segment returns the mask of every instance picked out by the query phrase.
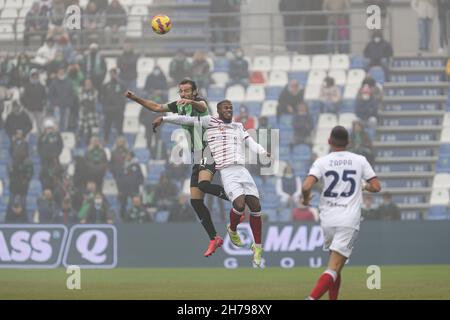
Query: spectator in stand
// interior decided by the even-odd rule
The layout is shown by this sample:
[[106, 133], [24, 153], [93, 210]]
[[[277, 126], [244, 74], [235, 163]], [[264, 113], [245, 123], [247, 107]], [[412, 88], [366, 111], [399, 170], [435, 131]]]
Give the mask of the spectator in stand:
[[29, 145], [21, 130], [17, 130], [14, 136], [12, 137], [10, 145], [10, 155], [13, 162], [18, 162], [25, 158], [29, 156]]
[[195, 214], [189, 202], [189, 198], [188, 196], [184, 194], [180, 194], [177, 199], [170, 211], [169, 220], [169, 222], [192, 222], [196, 221]]
[[158, 209], [161, 210], [170, 210], [171, 207], [176, 200], [178, 195], [178, 189], [175, 183], [168, 178], [167, 174], [164, 172], [160, 174], [160, 178], [155, 190], [155, 197]]
[[79, 134], [78, 139], [87, 145], [93, 136], [99, 134], [99, 121], [96, 110], [96, 107], [98, 99], [98, 94], [93, 85], [91, 79], [86, 79], [79, 95], [80, 108], [79, 113], [79, 126], [78, 124]]
[[361, 121], [353, 121], [352, 131], [350, 135], [350, 140], [349, 151], [358, 154], [365, 156], [370, 164], [373, 165], [374, 161], [374, 155], [372, 146], [372, 142], [368, 134], [367, 134]]
[[53, 159], [44, 165], [42, 165], [39, 177], [41, 184], [42, 190], [46, 189], [50, 189], [54, 194], [63, 182], [63, 178], [64, 170], [58, 159]]
[[411, 0], [411, 6], [417, 14], [418, 18], [419, 42], [419, 55], [423, 52], [428, 52], [430, 48], [429, 48], [431, 32], [436, 9], [436, 0]]
[[280, 198], [280, 200], [283, 206], [286, 207], [292, 208], [296, 206], [298, 202], [301, 195], [301, 191], [302, 187], [300, 177], [295, 176], [293, 169], [290, 164], [287, 164], [283, 171], [283, 176], [277, 178], [276, 185], [276, 190], [277, 194]]
[[118, 76], [117, 69], [110, 69], [110, 81], [104, 85], [102, 92], [102, 100], [104, 119], [104, 139], [105, 143], [109, 143], [109, 138], [112, 126], [114, 125], [118, 134], [121, 135], [123, 134], [123, 128], [124, 112], [126, 103], [126, 99], [123, 93], [127, 90], [124, 85], [119, 82]]
[[63, 24], [65, 16], [65, 8], [64, 1], [62, 0], [52, 0], [50, 10], [50, 18], [51, 28], [54, 27], [61, 27]]
[[44, 112], [47, 102], [47, 93], [45, 88], [40, 81], [39, 77], [39, 73], [37, 69], [32, 69], [30, 75], [30, 79], [29, 83], [25, 84], [23, 95], [21, 101], [25, 108], [32, 116], [35, 130], [40, 134], [42, 129], [42, 124], [44, 116]]
[[173, 82], [177, 84], [186, 78], [191, 78], [192, 66], [191, 64], [188, 60], [183, 50], [179, 49], [181, 50], [178, 50], [175, 56], [171, 61], [169, 65], [169, 76], [172, 78]]
[[127, 140], [123, 136], [119, 136], [116, 140], [113, 148], [111, 154], [111, 158], [109, 164], [109, 168], [115, 180], [117, 185], [119, 184], [118, 179], [123, 172], [127, 155], [128, 155], [129, 149]]
[[63, 199], [61, 207], [58, 211], [56, 219], [56, 223], [69, 224], [74, 224], [78, 222], [77, 212], [76, 211], [72, 206], [71, 199], [67, 197]]
[[67, 78], [72, 85], [73, 90], [74, 94], [74, 99], [72, 107], [70, 111], [68, 122], [68, 130], [73, 131], [77, 131], [80, 106], [80, 102], [79, 97], [82, 86], [85, 78], [83, 73], [79, 65], [75, 63], [69, 65], [67, 72]]
[[23, 38], [25, 48], [29, 46], [30, 37], [35, 36], [39, 36], [41, 39], [41, 45], [46, 38], [48, 29], [49, 20], [47, 16], [45, 15], [45, 11], [41, 11], [39, 2], [35, 1], [32, 5], [30, 9], [27, 13], [25, 17], [25, 28]]
[[107, 45], [111, 45], [114, 40], [118, 40], [121, 45], [125, 38], [127, 23], [127, 13], [123, 7], [118, 0], [112, 0], [108, 6], [105, 11], [106, 18], [105, 29], [105, 39]]
[[15, 66], [15, 58], [12, 54], [6, 53], [4, 57], [1, 57], [0, 72], [0, 85], [5, 87], [8, 88], [12, 87], [12, 77]]
[[303, 6], [302, 1], [294, 0], [280, 0], [278, 9], [283, 16], [283, 21], [285, 36], [286, 49], [289, 51], [298, 51], [300, 48], [300, 26], [303, 25], [304, 16], [295, 13], [303, 11]]
[[[33, 165], [32, 161], [28, 158], [28, 143], [19, 135], [15, 139], [13, 143], [17, 147], [13, 147], [12, 160], [8, 167], [10, 199], [20, 199], [23, 207], [26, 207], [26, 199], [28, 192], [29, 184], [34, 172], [33, 171]], [[14, 149], [18, 151], [14, 152]]]
[[303, 198], [300, 196], [298, 200], [299, 200], [296, 207], [292, 209], [292, 221], [306, 221], [315, 222], [319, 221], [319, 215], [316, 209], [312, 207], [308, 207], [304, 206], [302, 202]]
[[120, 213], [122, 219], [126, 219], [125, 215], [127, 210], [128, 199], [140, 194], [140, 189], [144, 182], [144, 177], [142, 172], [138, 161], [135, 157], [134, 152], [128, 151], [122, 171], [118, 173], [117, 185], [119, 193], [118, 197], [121, 206]]
[[28, 223], [28, 216], [26, 210], [22, 204], [20, 200], [15, 200], [11, 206], [8, 206], [7, 211], [5, 218], [5, 223]]
[[439, 46], [438, 53], [440, 54], [444, 53], [445, 49], [449, 49], [448, 45], [449, 45], [450, 30], [450, 26], [447, 20], [447, 16], [450, 10], [450, 0], [437, 0], [437, 6], [439, 25]]
[[255, 117], [249, 115], [248, 113], [248, 109], [245, 105], [241, 105], [239, 109], [240, 111], [239, 115], [235, 117], [234, 122], [239, 122], [243, 124], [244, 129], [248, 130], [251, 129], [256, 129], [256, 121]]
[[104, 177], [108, 166], [108, 162], [106, 153], [101, 143], [99, 138], [96, 136], [92, 136], [90, 143], [84, 157], [86, 168], [86, 174], [90, 180], [95, 182], [97, 190], [102, 190]]
[[32, 121], [30, 117], [18, 100], [14, 100], [12, 103], [12, 110], [6, 118], [5, 125], [5, 130], [9, 137], [11, 141], [19, 129], [22, 133], [25, 138], [32, 129]]
[[314, 128], [314, 124], [307, 105], [305, 102], [300, 102], [297, 107], [297, 113], [293, 116], [292, 121], [292, 125], [294, 132], [293, 140], [290, 144], [291, 153], [293, 148], [293, 147], [299, 144], [306, 144], [311, 145], [312, 143], [311, 139], [312, 132]]
[[376, 220], [378, 219], [377, 210], [375, 205], [373, 201], [373, 196], [369, 193], [363, 193], [363, 203], [361, 209], [361, 217], [365, 220]]
[[[144, 90], [147, 95], [151, 100], [156, 101], [149, 97], [155, 96], [161, 96], [161, 101], [168, 101], [167, 89], [168, 91], [167, 79], [160, 67], [157, 65], [155, 65], [151, 73], [147, 77], [145, 83]], [[158, 94], [155, 94], [155, 91], [158, 91]]]
[[75, 63], [76, 53], [76, 52], [71, 43], [70, 40], [69, 36], [67, 34], [63, 34], [56, 37], [56, 51], [60, 51], [63, 53], [64, 57], [64, 61], [65, 61], [70, 64], [71, 64]]
[[96, 90], [100, 92], [107, 70], [105, 59], [100, 55], [99, 51], [99, 47], [97, 43], [92, 43], [89, 47], [89, 51], [85, 54], [83, 64], [83, 71], [86, 77], [91, 79]]
[[97, 4], [91, 1], [88, 4], [82, 20], [83, 22], [83, 34], [85, 38], [83, 43], [88, 43], [99, 42], [101, 34], [100, 30], [104, 30], [105, 26], [105, 18], [104, 13], [97, 8]]
[[338, 114], [342, 100], [341, 90], [335, 84], [334, 78], [327, 76], [324, 80], [321, 89], [320, 94], [321, 108], [321, 112], [328, 112]]
[[78, 215], [81, 224], [90, 223], [106, 223], [113, 224], [113, 211], [109, 209], [111, 208], [106, 198], [96, 187], [95, 182], [88, 182], [87, 191], [84, 196], [84, 200]]
[[132, 45], [129, 43], [125, 43], [123, 46], [123, 51], [122, 55], [118, 57], [117, 62], [117, 66], [120, 71], [120, 79], [123, 85], [127, 88], [132, 91], [136, 91], [137, 71], [137, 65], [138, 55], [134, 51]]
[[304, 91], [297, 80], [293, 79], [286, 86], [280, 94], [278, 99], [277, 114], [277, 118], [284, 114], [294, 114], [296, 110], [295, 109], [298, 104], [303, 101]]
[[76, 98], [72, 83], [66, 76], [64, 68], [59, 68], [57, 72], [57, 77], [51, 82], [49, 90], [49, 101], [53, 112], [57, 109], [59, 109], [59, 130], [64, 131], [68, 129], [69, 119], [70, 114], [75, 107]]
[[13, 68], [11, 72], [11, 86], [14, 87], [23, 87], [29, 80], [30, 70], [31, 72], [32, 67], [31, 60], [29, 56], [26, 52], [21, 52], [17, 58], [17, 62]]
[[377, 216], [379, 220], [401, 220], [401, 213], [397, 205], [393, 202], [392, 197], [393, 196], [389, 193], [387, 192], [383, 194], [383, 203], [378, 207], [377, 212]]
[[381, 105], [383, 97], [383, 92], [371, 76], [367, 76], [363, 81], [360, 89], [358, 92], [356, 100], [356, 108], [355, 112], [358, 117], [365, 123], [369, 124], [371, 126], [375, 126], [377, 122], [378, 115], [378, 111]]
[[239, 47], [235, 49], [233, 58], [229, 60], [229, 68], [228, 73], [229, 77], [229, 81], [226, 85], [226, 89], [231, 86], [236, 85], [240, 85], [247, 89], [249, 82], [249, 66], [248, 61], [244, 59], [244, 54], [243, 49]]
[[350, 34], [349, 29], [349, 19], [348, 14], [345, 12], [350, 9], [350, 0], [323, 0], [323, 10], [328, 11], [326, 15], [327, 15], [328, 33], [327, 39], [328, 45], [328, 53], [349, 53], [349, 43], [348, 43]]
[[98, 12], [102, 13], [106, 11], [107, 10], [109, 1], [107, 0], [89, 0], [89, 3], [93, 2], [94, 4], [95, 2]]
[[47, 86], [50, 86], [53, 81], [53, 80], [57, 79], [57, 73], [59, 69], [63, 69], [66, 70], [68, 63], [65, 61], [63, 52], [59, 50], [57, 50], [55, 54], [55, 58], [51, 61], [49, 63], [47, 67]]
[[47, 36], [47, 37], [44, 44], [37, 50], [35, 58], [31, 61], [35, 64], [40, 66], [44, 69], [46, 69], [47, 65], [55, 58], [56, 54], [56, 48], [55, 43], [53, 38]]
[[48, 189], [44, 189], [41, 197], [37, 199], [37, 209], [39, 217], [39, 223], [56, 223], [58, 215], [58, 207], [56, 203], [53, 198], [52, 190]]
[[54, 160], [59, 158], [63, 148], [63, 141], [61, 135], [57, 130], [54, 120], [50, 118], [44, 119], [43, 131], [39, 137], [37, 147], [37, 149], [41, 159], [41, 165], [44, 166], [48, 164]]
[[383, 38], [383, 34], [381, 30], [375, 30], [372, 35], [372, 39], [366, 46], [364, 50], [364, 56], [369, 60], [369, 64], [367, 69], [368, 71], [371, 67], [378, 66], [382, 67], [386, 75], [388, 75], [390, 60], [393, 56], [393, 52], [392, 45], [387, 41]]
[[130, 209], [128, 210], [127, 215], [127, 221], [133, 223], [137, 223], [141, 224], [143, 223], [150, 222], [147, 213], [146, 208], [143, 206], [141, 198], [139, 195], [136, 195], [132, 197], [132, 205]]
[[202, 51], [198, 51], [194, 53], [191, 70], [192, 80], [196, 82], [198, 89], [202, 91], [204, 96], [205, 96], [206, 91], [209, 87], [211, 76], [210, 66], [206, 58], [206, 53]]

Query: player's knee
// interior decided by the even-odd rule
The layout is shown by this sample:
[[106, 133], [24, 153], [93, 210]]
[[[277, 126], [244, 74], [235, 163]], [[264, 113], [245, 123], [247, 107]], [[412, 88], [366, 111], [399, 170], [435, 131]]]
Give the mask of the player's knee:
[[205, 180], [198, 182], [198, 186], [201, 191], [205, 193], [207, 193], [208, 188], [210, 185], [211, 184], [210, 181]]
[[236, 199], [233, 203], [233, 207], [236, 211], [240, 212], [244, 212], [245, 208], [245, 202], [243, 201], [238, 200], [240, 199]]
[[257, 216], [255, 215], [260, 215], [261, 207], [261, 206], [258, 202], [258, 204], [251, 207], [250, 206], [251, 214]]

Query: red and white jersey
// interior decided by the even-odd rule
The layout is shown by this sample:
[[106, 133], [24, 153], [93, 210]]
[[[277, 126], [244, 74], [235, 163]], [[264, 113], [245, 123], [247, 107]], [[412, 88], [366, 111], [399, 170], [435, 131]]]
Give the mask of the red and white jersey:
[[245, 145], [248, 145], [251, 151], [262, 155], [266, 152], [264, 148], [253, 140], [253, 139], [244, 128], [242, 124], [237, 122], [226, 123], [217, 117], [208, 116], [198, 117], [183, 116], [177, 115], [163, 117], [163, 121], [183, 125], [200, 125], [206, 129], [206, 136], [210, 150], [216, 164], [216, 169], [219, 170], [235, 164], [245, 165]]
[[332, 152], [327, 155], [316, 160], [309, 171], [309, 175], [315, 176], [317, 180], [323, 179], [323, 190], [321, 195], [319, 207], [321, 224], [327, 227], [347, 227], [359, 229], [362, 199], [362, 180], [368, 181], [376, 177], [375, 173], [365, 157], [346, 151], [340, 151], [338, 152]]

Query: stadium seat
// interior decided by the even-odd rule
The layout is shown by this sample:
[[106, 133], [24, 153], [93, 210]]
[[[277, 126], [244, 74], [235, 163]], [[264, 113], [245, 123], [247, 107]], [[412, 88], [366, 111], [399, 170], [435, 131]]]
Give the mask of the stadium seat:
[[64, 147], [61, 154], [59, 158], [61, 165], [65, 166], [70, 164], [72, 161], [72, 157], [71, 150], [65, 147]]
[[439, 173], [450, 173], [450, 157], [444, 156], [446, 157], [439, 157], [439, 158], [436, 164], [436, 172]]
[[4, 196], [3, 195], [3, 188], [4, 190], [3, 186], [3, 182], [4, 181], [0, 180], [0, 197]]
[[316, 131], [314, 141], [314, 145], [317, 145], [328, 144], [328, 140], [330, 133], [330, 129], [328, 128], [318, 128]]
[[291, 70], [291, 60], [289, 56], [275, 56], [273, 60], [272, 69], [272, 70], [287, 71]]
[[212, 85], [208, 88], [207, 92], [207, 96], [208, 100], [220, 101], [224, 99], [225, 98], [225, 94], [224, 87], [222, 86]]
[[326, 71], [322, 70], [311, 70], [309, 73], [308, 79], [307, 81], [307, 85], [322, 85], [323, 82], [327, 74]]
[[435, 175], [433, 181], [433, 189], [444, 188], [450, 189], [450, 173], [439, 173]]
[[133, 39], [142, 37], [142, 21], [139, 19], [134, 18], [130, 18], [128, 21], [126, 31], [126, 37], [129, 38], [133, 38]]
[[431, 194], [430, 201], [430, 205], [434, 206], [437, 205], [443, 205], [445, 206], [449, 204], [450, 200], [449, 194], [449, 190], [448, 189], [440, 188], [436, 188], [438, 189], [433, 189]]
[[252, 86], [252, 85], [247, 88], [246, 93], [245, 100], [246, 102], [250, 101], [254, 101], [261, 102], [265, 100], [265, 90], [263, 86]]
[[167, 57], [161, 57], [157, 59], [155, 64], [158, 65], [166, 76], [167, 77], [169, 77], [169, 71], [170, 63], [172, 59], [173, 58]]
[[245, 90], [242, 86], [238, 85], [234, 86], [232, 86], [227, 89], [226, 94], [226, 99], [233, 101], [240, 102], [244, 101], [245, 99]]
[[12, 8], [17, 9], [19, 9], [23, 7], [23, 1], [21, 0], [6, 0], [5, 4], [4, 9]]
[[4, 40], [5, 41], [10, 41], [14, 40], [14, 30], [12, 25], [10, 24], [0, 24], [0, 41]]
[[147, 142], [146, 140], [145, 131], [144, 131], [136, 133], [136, 136], [133, 148], [136, 149], [142, 149], [147, 147]]
[[147, 75], [151, 73], [152, 69], [153, 69], [155, 64], [155, 60], [153, 58], [149, 57], [140, 57], [137, 62], [137, 69], [138, 73], [145, 74]]
[[126, 105], [124, 114], [125, 118], [138, 118], [140, 113], [141, 109], [140, 105], [135, 102], [128, 102]]
[[440, 142], [445, 144], [450, 143], [450, 127], [444, 127], [441, 134], [441, 138]]
[[329, 71], [328, 76], [333, 78], [335, 80], [335, 84], [338, 86], [345, 86], [347, 82], [347, 78], [346, 71], [342, 69], [334, 69]]
[[302, 87], [305, 87], [308, 79], [308, 72], [302, 71], [293, 71], [288, 73], [288, 81], [294, 80], [294, 79], [298, 81]]
[[110, 70], [114, 68], [117, 68], [117, 58], [113, 57], [105, 57], [105, 61], [107, 68], [107, 70]]
[[330, 69], [343, 70], [345, 71], [349, 69], [350, 67], [350, 60], [348, 55], [343, 54], [340, 54], [336, 55], [332, 55], [331, 58], [331, 62]]
[[441, 144], [439, 150], [439, 155], [440, 157], [444, 157], [445, 156], [450, 157], [450, 144]]
[[[67, 169], [67, 173], [69, 177], [73, 177], [73, 176], [75, 172], [75, 165], [72, 161], [72, 163], [70, 163]], [[106, 171], [109, 172], [109, 171], [110, 170]]]
[[278, 101], [272, 100], [268, 100], [270, 101], [264, 101], [262, 105], [261, 116], [271, 117], [272, 116], [276, 116], [277, 111]]
[[312, 58], [311, 70], [326, 70], [330, 69], [330, 59], [328, 55], [313, 55]]
[[447, 219], [449, 218], [448, 214], [450, 211], [448, 207], [443, 205], [437, 205], [435, 206], [431, 206], [428, 212], [428, 216], [427, 219], [430, 220], [442, 220]]
[[269, 100], [278, 100], [279, 97], [284, 88], [285, 87], [277, 86], [269, 86], [267, 87], [266, 88], [266, 99]]
[[442, 126], [445, 127], [450, 127], [450, 112], [446, 112], [443, 119]]
[[147, 17], [149, 15], [149, 11], [147, 6], [143, 5], [133, 5], [130, 10], [129, 13], [130, 15], [135, 16], [143, 16]]
[[329, 152], [329, 145], [327, 144], [321, 143], [323, 144], [315, 144], [313, 148], [313, 152], [317, 157], [321, 157], [327, 155]]
[[126, 133], [138, 133], [140, 128], [139, 127], [139, 122], [138, 118], [125, 118], [123, 124], [123, 132]]
[[354, 121], [358, 120], [358, 117], [353, 113], [341, 113], [339, 116], [339, 125], [343, 126], [344, 127], [348, 130], [350, 130], [352, 127]]
[[32, 5], [35, 0], [24, 0], [23, 3], [23, 8], [29, 8], [27, 9], [31, 8]]
[[357, 85], [358, 87], [361, 86], [362, 82], [364, 79], [366, 75], [366, 73], [364, 70], [360, 69], [352, 69], [348, 72], [347, 79], [347, 85]]
[[113, 179], [105, 179], [103, 185], [103, 194], [106, 196], [116, 196], [118, 193], [118, 191], [116, 183]]
[[344, 100], [352, 100], [356, 99], [356, 97], [360, 88], [360, 85], [356, 85], [348, 84], [349, 85], [345, 86], [343, 97]]
[[307, 101], [318, 100], [320, 97], [321, 86], [319, 85], [308, 85], [305, 89], [304, 99]]
[[64, 148], [66, 148], [70, 150], [74, 149], [76, 146], [76, 141], [75, 134], [71, 132], [62, 132], [61, 134], [64, 146]]
[[268, 56], [256, 56], [253, 60], [252, 66], [251, 70], [256, 71], [263, 71], [267, 72], [272, 70], [272, 65], [271, 58]]
[[385, 79], [385, 74], [384, 69], [378, 66], [375, 66], [370, 68], [368, 74], [372, 76], [378, 84], [384, 85]]
[[227, 83], [229, 80], [229, 76], [227, 72], [213, 72], [211, 76], [213, 81], [215, 85], [223, 87], [225, 87]]
[[358, 55], [355, 55], [351, 57], [350, 65], [350, 69], [365, 69], [367, 64], [367, 60], [362, 56]]
[[318, 124], [318, 129], [331, 129], [337, 125], [338, 123], [337, 117], [335, 114], [329, 113], [322, 113], [321, 115], [320, 113]]
[[288, 75], [286, 71], [276, 70], [278, 71], [274, 71], [270, 72], [268, 84], [270, 86], [285, 86], [288, 82]]
[[229, 68], [229, 60], [226, 58], [216, 58], [213, 60], [214, 64], [214, 73], [223, 72], [227, 73]]
[[20, 9], [19, 12], [18, 17], [21, 18], [25, 18], [30, 9], [31, 8], [25, 7], [24, 7]]
[[311, 68], [311, 60], [309, 56], [305, 55], [296, 55], [292, 57], [291, 67], [291, 71], [309, 71]]
[[142, 172], [144, 179], [145, 181], [147, 177], [147, 166], [143, 163], [138, 164], [140, 165], [140, 168]]
[[153, 221], [159, 223], [164, 223], [168, 221], [170, 213], [169, 211], [158, 211], [155, 215]]

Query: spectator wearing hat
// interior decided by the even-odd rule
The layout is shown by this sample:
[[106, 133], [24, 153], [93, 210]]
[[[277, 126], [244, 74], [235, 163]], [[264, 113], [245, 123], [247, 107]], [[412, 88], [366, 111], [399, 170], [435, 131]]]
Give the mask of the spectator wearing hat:
[[238, 116], [236, 116], [234, 121], [237, 122], [241, 122], [246, 130], [252, 129], [256, 129], [256, 121], [255, 117], [249, 115], [248, 113], [248, 109], [245, 105], [241, 105], [239, 111], [240, 109], [240, 112]]
[[25, 84], [23, 95], [21, 100], [25, 108], [32, 115], [35, 130], [39, 133], [41, 133], [44, 114], [44, 110], [46, 106], [47, 102], [47, 94], [46, 90], [44, 86], [40, 81], [39, 77], [39, 73], [37, 69], [32, 69], [30, 75], [30, 81]]

